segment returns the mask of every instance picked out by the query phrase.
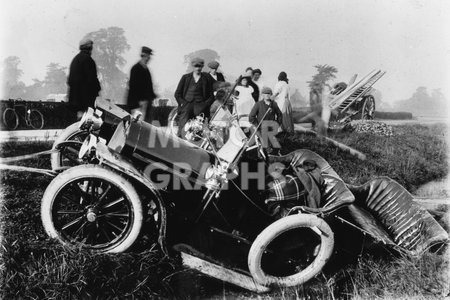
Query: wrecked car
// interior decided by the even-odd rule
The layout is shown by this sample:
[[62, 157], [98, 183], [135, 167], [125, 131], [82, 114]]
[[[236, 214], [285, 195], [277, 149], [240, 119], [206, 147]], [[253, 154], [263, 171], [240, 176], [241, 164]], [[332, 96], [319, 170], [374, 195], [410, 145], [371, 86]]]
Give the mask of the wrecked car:
[[[229, 121], [229, 138], [218, 148], [212, 143], [207, 147], [200, 147], [130, 115], [108, 101], [98, 101], [96, 110], [90, 110], [71, 130], [71, 134], [83, 137], [83, 141], [64, 140], [54, 148], [65, 150], [58, 163], [69, 160], [73, 165], [62, 165], [64, 171], [55, 177], [45, 191], [41, 205], [41, 215], [44, 228], [48, 235], [66, 245], [102, 252], [117, 253], [129, 250], [146, 231], [167, 255], [180, 254], [184, 265], [208, 275], [256, 292], [265, 292], [275, 287], [286, 287], [300, 285], [317, 275], [331, 257], [336, 243], [334, 225], [336, 221], [369, 235], [374, 241], [410, 255], [418, 255], [433, 244], [448, 240], [448, 235], [425, 209], [414, 203], [412, 195], [398, 183], [386, 177], [374, 179], [360, 186], [345, 184], [324, 158], [306, 149], [300, 149], [283, 156], [268, 156], [254, 137], [244, 133], [235, 121]], [[205, 130], [204, 134], [207, 142], [209, 132]]]

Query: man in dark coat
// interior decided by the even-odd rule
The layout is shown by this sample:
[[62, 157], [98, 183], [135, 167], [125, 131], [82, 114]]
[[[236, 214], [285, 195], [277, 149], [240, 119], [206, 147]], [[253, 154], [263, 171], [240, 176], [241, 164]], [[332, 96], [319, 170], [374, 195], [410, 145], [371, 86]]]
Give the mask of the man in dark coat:
[[151, 74], [147, 66], [150, 60], [152, 53], [152, 49], [144, 46], [142, 48], [140, 61], [135, 64], [131, 69], [130, 74], [128, 94], [127, 101], [127, 105], [133, 114], [137, 111], [142, 112], [142, 119], [150, 123], [152, 119], [152, 103], [156, 96], [153, 89]]
[[278, 132], [278, 128], [282, 123], [282, 114], [276, 102], [272, 100], [272, 90], [268, 87], [263, 87], [261, 93], [262, 100], [255, 103], [249, 115], [249, 121], [256, 127], [260, 123], [262, 124], [258, 130], [259, 137], [260, 136], [262, 145], [266, 150], [269, 154], [279, 154], [281, 146], [275, 136]]
[[209, 108], [214, 101], [213, 88], [213, 82], [211, 76], [207, 73], [201, 72], [204, 65], [204, 60], [199, 58], [195, 58], [190, 62], [194, 68], [193, 73], [188, 73], [182, 76], [175, 92], [175, 97], [178, 103], [179, 127], [178, 135], [182, 137], [185, 135], [184, 126], [188, 120], [193, 118], [203, 113], [205, 117], [209, 118]]
[[96, 62], [92, 59], [91, 55], [93, 47], [93, 41], [88, 39], [83, 39], [80, 43], [79, 47], [80, 51], [73, 59], [70, 66], [68, 79], [67, 83], [69, 88], [68, 93], [69, 104], [72, 110], [77, 113], [77, 118], [80, 118], [83, 112], [89, 107], [94, 107], [95, 100], [101, 89], [97, 74]]
[[215, 61], [212, 61], [208, 63], [208, 67], [212, 70], [209, 73], [213, 81], [213, 87], [214, 91], [218, 90], [221, 82], [225, 82], [225, 79], [223, 74], [217, 71], [220, 65], [219, 62]]

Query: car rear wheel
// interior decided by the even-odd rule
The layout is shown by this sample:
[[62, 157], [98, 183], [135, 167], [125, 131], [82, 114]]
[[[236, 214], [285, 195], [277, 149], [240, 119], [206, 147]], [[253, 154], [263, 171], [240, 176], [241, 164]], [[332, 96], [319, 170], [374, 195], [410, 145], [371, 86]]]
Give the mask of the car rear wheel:
[[64, 244], [102, 252], [118, 253], [127, 250], [136, 240], [140, 233], [143, 221], [142, 203], [134, 187], [124, 178], [108, 169], [95, 165], [82, 165], [71, 168], [57, 176], [46, 189], [41, 204], [41, 216], [44, 227], [48, 235]]
[[332, 231], [325, 221], [313, 215], [300, 214], [285, 217], [271, 224], [260, 233], [252, 244], [248, 257], [248, 264], [250, 272], [256, 282], [265, 286], [289, 287], [303, 284], [318, 274], [322, 269], [332, 254], [334, 243], [334, 236]]

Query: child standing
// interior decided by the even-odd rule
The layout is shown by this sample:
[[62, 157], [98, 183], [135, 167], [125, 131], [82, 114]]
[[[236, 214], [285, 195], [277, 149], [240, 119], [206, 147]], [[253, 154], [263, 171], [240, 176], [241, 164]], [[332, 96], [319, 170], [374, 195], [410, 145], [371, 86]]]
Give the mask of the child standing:
[[282, 114], [276, 102], [273, 101], [271, 97], [272, 95], [272, 90], [268, 87], [263, 87], [261, 93], [261, 101], [255, 103], [249, 115], [249, 120], [252, 125], [257, 126], [262, 120], [262, 124], [258, 130], [258, 132], [261, 138], [263, 147], [265, 148], [269, 154], [279, 154], [281, 146], [280, 145], [275, 137], [278, 131], [279, 126], [282, 124]]

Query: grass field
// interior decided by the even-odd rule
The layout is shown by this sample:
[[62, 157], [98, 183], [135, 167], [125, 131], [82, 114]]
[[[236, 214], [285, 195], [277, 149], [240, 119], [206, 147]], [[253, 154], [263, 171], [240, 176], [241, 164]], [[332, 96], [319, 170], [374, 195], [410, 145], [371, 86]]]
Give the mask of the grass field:
[[[1, 192], [2, 238], [2, 259], [0, 267], [0, 290], [3, 299], [137, 299], [160, 298], [245, 298], [266, 299], [272, 298], [329, 299], [383, 299], [387, 298], [410, 299], [440, 299], [448, 293], [448, 261], [443, 248], [434, 253], [428, 253], [418, 259], [403, 257], [380, 248], [361, 249], [356, 256], [336, 257], [324, 271], [313, 280], [302, 286], [290, 289], [285, 289], [259, 296], [182, 269], [177, 258], [167, 258], [155, 247], [139, 251], [116, 255], [96, 254], [84, 251], [68, 250], [47, 238], [40, 221], [40, 199], [51, 178], [42, 175], [6, 171], [1, 173], [2, 188]], [[337, 133], [330, 136], [368, 155], [367, 160], [363, 162], [323, 140], [304, 134], [279, 136], [285, 153], [303, 147], [321, 154], [347, 183], [360, 184], [375, 176], [388, 176], [396, 180], [413, 193], [426, 183], [443, 179], [448, 175], [447, 150], [448, 130], [442, 125], [425, 126], [416, 125], [412, 126], [394, 126], [394, 137], [387, 137], [359, 134]], [[2, 145], [2, 156], [13, 156], [45, 150], [52, 146], [48, 143], [10, 143]], [[35, 167], [49, 167], [49, 159], [34, 159], [22, 164]]]

